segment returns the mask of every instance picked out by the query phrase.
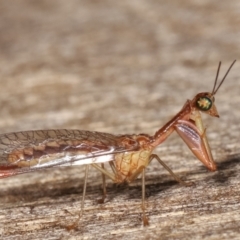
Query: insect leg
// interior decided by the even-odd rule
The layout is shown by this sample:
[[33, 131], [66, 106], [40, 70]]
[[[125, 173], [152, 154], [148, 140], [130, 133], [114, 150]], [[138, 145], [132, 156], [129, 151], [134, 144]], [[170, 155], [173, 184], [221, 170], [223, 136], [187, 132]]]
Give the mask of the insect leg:
[[90, 164], [97, 169], [102, 173], [107, 176], [111, 179], [112, 179], [113, 182], [117, 182], [116, 178], [113, 174], [106, 170], [104, 169], [106, 168], [103, 168], [97, 164], [95, 163]]
[[199, 112], [195, 111], [194, 120], [195, 122], [193, 123], [189, 121], [183, 120], [179, 120], [175, 126], [174, 125], [176, 131], [195, 156], [211, 171], [216, 171], [216, 165], [213, 159], [211, 151], [206, 134], [206, 130], [203, 126], [201, 116]]
[[81, 210], [79, 214], [79, 220], [83, 214], [84, 208], [84, 204], [86, 193], [87, 181], [89, 169], [89, 165], [86, 165], [85, 168], [85, 174], [84, 181], [83, 192], [81, 206]]
[[[106, 182], [105, 175], [102, 171], [102, 189], [103, 193], [102, 191], [103, 195], [101, 200], [100, 198], [98, 201], [98, 203], [104, 203], [104, 201], [106, 197]], [[104, 167], [104, 163], [101, 163], [101, 168], [104, 169], [106, 169]]]
[[150, 161], [149, 162], [153, 160], [154, 159], [156, 159], [170, 174], [176, 181], [185, 186], [192, 186], [193, 183], [186, 182], [180, 179], [166, 164], [162, 161], [158, 155], [154, 154], [153, 153], [150, 157]]
[[141, 206], [142, 210], [142, 215], [143, 225], [145, 226], [149, 225], [148, 219], [145, 213], [145, 208], [146, 210], [145, 203], [145, 191], [146, 193], [145, 188], [145, 168], [144, 166], [140, 166], [134, 174], [130, 177], [129, 177], [127, 181], [130, 182], [131, 182], [137, 178], [141, 173], [142, 175], [142, 202]]
[[110, 160], [109, 164], [112, 170], [115, 175], [118, 174], [116, 172], [116, 168], [112, 160], [111, 162]]
[[145, 203], [145, 168], [143, 168], [142, 171], [142, 206], [143, 216], [142, 214], [143, 225], [145, 226], [149, 225], [149, 222], [147, 217], [145, 213], [145, 208], [146, 210]]
[[83, 215], [84, 208], [84, 204], [86, 193], [87, 181], [89, 169], [89, 165], [86, 165], [85, 168], [85, 174], [84, 181], [83, 192], [81, 204], [81, 208], [79, 213], [78, 218], [73, 224], [66, 226], [66, 229], [69, 231], [73, 229], [76, 229], [79, 223], [81, 218]]

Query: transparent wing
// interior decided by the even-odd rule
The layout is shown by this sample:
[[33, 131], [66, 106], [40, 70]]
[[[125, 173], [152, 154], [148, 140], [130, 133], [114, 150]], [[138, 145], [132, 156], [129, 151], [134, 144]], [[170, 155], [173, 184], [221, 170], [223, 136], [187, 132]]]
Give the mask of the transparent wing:
[[138, 143], [131, 138], [129, 142], [126, 135], [123, 137], [105, 133], [76, 130], [70, 130], [62, 129], [60, 130], [45, 130], [29, 131], [4, 134], [0, 135], [0, 178], [7, 177], [18, 174], [37, 170], [38, 169], [51, 167], [60, 165], [61, 166], [79, 165], [104, 162], [114, 160], [114, 155], [117, 153], [129, 151], [134, 151], [139, 149]]

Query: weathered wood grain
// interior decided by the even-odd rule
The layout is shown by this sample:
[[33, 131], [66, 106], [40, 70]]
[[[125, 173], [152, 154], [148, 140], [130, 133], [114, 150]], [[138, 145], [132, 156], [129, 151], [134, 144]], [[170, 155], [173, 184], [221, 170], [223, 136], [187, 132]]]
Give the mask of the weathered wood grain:
[[[124, 1], [15, 1], [14, 4], [9, 1], [0, 0], [0, 133], [36, 129], [63, 128], [82, 129], [115, 133], [138, 133], [143, 132], [152, 134], [182, 107], [187, 98], [192, 98], [198, 91], [211, 91], [219, 60], [223, 61], [221, 76], [234, 59], [239, 59], [240, 49], [239, 27], [240, 21], [240, 8], [237, 0], [229, 2], [219, 1], [206, 2], [202, 1]], [[0, 180], [0, 239], [194, 239], [239, 239], [240, 215], [240, 112], [239, 108], [240, 98], [239, 62], [237, 62], [215, 99], [221, 118], [217, 119], [204, 118], [211, 147], [218, 166], [218, 172], [209, 173], [195, 158], [175, 134], [159, 147], [156, 153], [183, 179], [195, 182], [194, 187], [184, 187], [174, 182], [168, 174], [154, 161], [147, 170], [146, 182], [147, 196], [147, 214], [150, 220], [150, 227], [143, 228], [141, 222], [141, 181], [139, 180], [130, 185], [116, 186], [109, 181], [107, 186], [108, 194], [106, 204], [97, 204], [97, 199], [101, 197], [101, 174], [91, 168], [88, 185], [84, 216], [76, 230], [68, 231], [64, 228], [73, 223], [77, 217], [80, 208], [84, 169], [80, 167], [70, 168], [56, 168]]]

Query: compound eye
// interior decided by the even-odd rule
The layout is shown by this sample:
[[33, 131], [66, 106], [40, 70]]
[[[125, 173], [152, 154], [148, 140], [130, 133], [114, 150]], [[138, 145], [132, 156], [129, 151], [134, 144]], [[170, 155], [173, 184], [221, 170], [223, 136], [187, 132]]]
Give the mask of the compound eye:
[[212, 105], [212, 100], [210, 98], [206, 97], [200, 97], [196, 102], [196, 104], [197, 108], [203, 111], [209, 111], [207, 110], [211, 109]]

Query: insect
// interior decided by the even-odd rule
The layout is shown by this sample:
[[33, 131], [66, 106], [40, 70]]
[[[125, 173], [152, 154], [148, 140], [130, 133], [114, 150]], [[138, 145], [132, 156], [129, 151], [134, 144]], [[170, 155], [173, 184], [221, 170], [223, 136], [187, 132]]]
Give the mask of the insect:
[[[224, 77], [217, 86], [219, 72], [221, 65], [220, 61], [212, 92], [205, 92], [199, 93], [191, 100], [187, 100], [181, 110], [169, 121], [152, 136], [146, 134], [116, 135], [105, 133], [77, 130], [44, 130], [30, 131], [2, 134], [0, 136], [0, 178], [9, 177], [15, 175], [52, 167], [57, 166], [66, 166], [85, 165], [85, 174], [80, 217], [83, 212], [89, 166], [94, 167], [102, 173], [103, 183], [103, 202], [106, 195], [106, 189], [105, 176], [109, 177], [115, 183], [131, 182], [141, 175], [142, 177], [142, 213], [143, 224], [148, 226], [148, 219], [145, 213], [145, 169], [154, 158], [179, 182], [185, 185], [189, 185], [176, 176], [171, 170], [153, 151], [158, 145], [165, 141], [172, 132], [176, 131], [196, 157], [211, 171], [215, 171], [217, 168], [212, 156], [211, 150], [209, 146], [206, 134], [206, 130], [203, 125], [201, 114], [202, 112], [214, 117], [219, 117], [215, 103], [215, 96], [236, 60], [230, 66]], [[107, 170], [104, 166], [107, 162], [110, 166], [112, 170]]]

